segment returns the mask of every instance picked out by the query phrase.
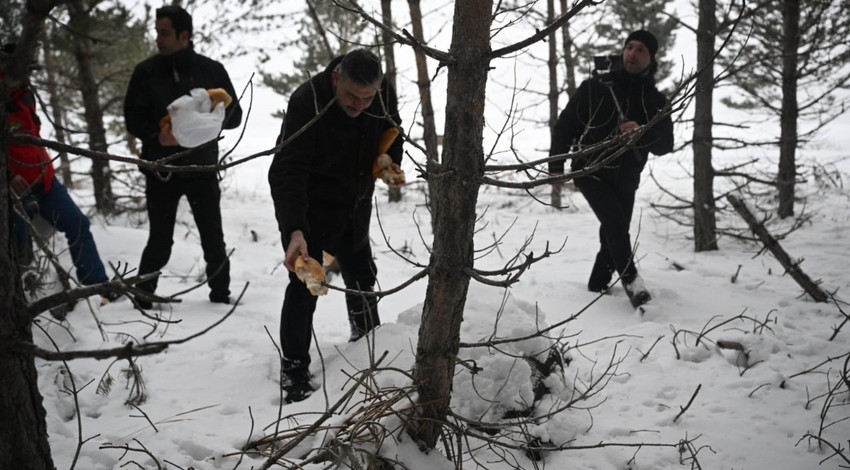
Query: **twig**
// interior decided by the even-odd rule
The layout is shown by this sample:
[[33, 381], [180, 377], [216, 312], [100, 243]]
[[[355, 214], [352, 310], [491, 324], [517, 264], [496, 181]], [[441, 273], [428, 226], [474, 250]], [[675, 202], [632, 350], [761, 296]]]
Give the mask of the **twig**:
[[701, 384], [699, 384], [692, 396], [688, 402], [685, 407], [680, 407], [681, 411], [674, 417], [673, 422], [675, 423], [689, 408], [692, 404], [695, 399], [701, 388]]

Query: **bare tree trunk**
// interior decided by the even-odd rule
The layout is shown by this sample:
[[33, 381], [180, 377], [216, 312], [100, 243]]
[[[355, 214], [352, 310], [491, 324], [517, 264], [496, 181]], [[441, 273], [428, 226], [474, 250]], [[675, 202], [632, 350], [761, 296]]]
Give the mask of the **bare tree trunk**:
[[[0, 469], [53, 469], [54, 465], [51, 457], [45, 420], [46, 414], [38, 388], [37, 374], [33, 356], [15, 353], [8, 349], [0, 352], [0, 436]], [[0, 307], [0, 349], [22, 342], [32, 343], [32, 323], [26, 311], [17, 263], [15, 259], [11, 232], [10, 199], [7, 168], [7, 144], [5, 138], [8, 134], [5, 106], [0, 109], [0, 185]], [[29, 0], [22, 21], [22, 31], [14, 57], [7, 69], [5, 79], [0, 80], [0, 96], [7, 97], [12, 84], [26, 81], [28, 69], [35, 52], [37, 36], [53, 5], [45, 0]]]
[[783, 6], [782, 77], [782, 106], [780, 120], [781, 127], [779, 165], [777, 181], [779, 200], [778, 215], [783, 218], [794, 215], [794, 204], [796, 169], [795, 153], [798, 141], [797, 130], [797, 122], [799, 115], [797, 96], [797, 87], [798, 51], [800, 39], [800, 4], [798, 0], [786, 0], [781, 2]]
[[492, 0], [466, 0], [455, 3], [451, 52], [454, 62], [449, 66], [447, 92], [446, 122], [442, 165], [430, 159], [428, 165], [429, 183], [432, 199], [434, 242], [430, 264], [429, 280], [417, 347], [414, 378], [419, 394], [417, 409], [408, 429], [414, 439], [427, 449], [435, 447], [449, 408], [460, 330], [473, 260], [475, 211], [484, 163], [483, 138], [485, 90], [489, 64], [489, 40]]
[[[557, 36], [554, 30], [548, 36], [548, 56], [547, 65], [549, 76], [549, 89], [548, 93], [549, 109], [549, 122], [550, 134], [553, 130], [558, 118], [559, 110], [558, 99], [559, 95], [558, 68], [557, 43]], [[550, 202], [553, 207], [558, 208], [562, 207], [561, 189], [561, 185], [553, 185], [550, 195]], [[547, 24], [551, 24], [556, 16], [554, 0], [547, 0]]]
[[768, 249], [791, 277], [817, 302], [829, 302], [830, 296], [820, 287], [818, 282], [813, 281], [800, 267], [801, 261], [793, 259], [782, 247], [777, 239], [771, 235], [762, 222], [758, 221], [743, 201], [732, 195], [728, 195], [727, 199], [739, 215], [745, 220], [752, 231], [761, 241], [764, 247]]
[[332, 48], [326, 32], [314, 4], [311, 0], [307, 0], [308, 10], [310, 15], [314, 22], [319, 35], [322, 40], [322, 44], [327, 55], [327, 60], [331, 61], [338, 53]]
[[[549, 125], [551, 131], [557, 120], [559, 111], [558, 100], [559, 94], [558, 71], [557, 42], [557, 37], [554, 29], [548, 36], [548, 58], [547, 65], [549, 77], [549, 89], [548, 93], [549, 109]], [[556, 13], [555, 11], [554, 0], [547, 0], [547, 24], [553, 23]]]
[[[394, 39], [388, 30], [382, 30], [382, 39], [384, 55], [384, 59], [386, 66], [385, 76], [394, 89], [398, 90], [396, 83], [396, 70], [394, 52]], [[393, 27], [391, 0], [381, 0], [382, 16], [382, 22], [389, 27]], [[397, 186], [390, 186], [388, 192], [388, 202], [399, 202], [402, 198], [401, 188]]]
[[[82, 96], [89, 139], [89, 145], [92, 150], [103, 152], [108, 152], [105, 129], [103, 122], [103, 112], [99, 99], [99, 91], [91, 61], [92, 56], [90, 39], [79, 35], [73, 35], [73, 48], [78, 67], [78, 77]], [[108, 160], [92, 159], [92, 174], [96, 207], [100, 213], [108, 214], [114, 212], [115, 202], [111, 187], [111, 174]], [[68, 4], [71, 23], [76, 26], [77, 31], [87, 32], [91, 29], [85, 26], [89, 19], [89, 13], [85, 8], [81, 0], [74, 0]]]
[[[573, 48], [573, 43], [569, 27], [570, 23], [569, 22], [565, 22], [561, 29], [562, 35], [563, 50], [566, 67], [566, 77], [567, 92], [568, 96], [572, 96], [574, 94], [577, 87], [575, 76], [575, 63], [572, 52]], [[569, 7], [567, 0], [560, 0], [560, 10], [562, 14], [567, 12]]]
[[[47, 88], [51, 110], [53, 117], [54, 129], [57, 141], [63, 144], [67, 143], [66, 139], [63, 108], [60, 103], [58, 87], [56, 77], [57, 73], [52, 51], [51, 42], [48, 38], [47, 40], [43, 41], [44, 61], [45, 69], [47, 77]], [[73, 188], [73, 183], [72, 174], [70, 166], [70, 161], [67, 152], [59, 152], [59, 164], [58, 169], [64, 186], [68, 188]], [[49, 34], [46, 30], [44, 34]]]
[[716, 0], [699, 0], [699, 20], [697, 32], [697, 68], [701, 71], [697, 79], [697, 89], [694, 102], [695, 106], [693, 141], [694, 175], [693, 186], [694, 234], [695, 252], [718, 250], [716, 226], [716, 207], [713, 187], [714, 171], [712, 166], [713, 128], [713, 89], [714, 85], [713, 60], [717, 24], [716, 17]]
[[[417, 82], [420, 96], [423, 125], [423, 137], [428, 161], [438, 161], [439, 157], [438, 143], [434, 113], [430, 91], [431, 85], [426, 56], [420, 49], [414, 49], [417, 71]], [[419, 0], [408, 0], [413, 36], [420, 43], [425, 43], [422, 22], [422, 17]]]

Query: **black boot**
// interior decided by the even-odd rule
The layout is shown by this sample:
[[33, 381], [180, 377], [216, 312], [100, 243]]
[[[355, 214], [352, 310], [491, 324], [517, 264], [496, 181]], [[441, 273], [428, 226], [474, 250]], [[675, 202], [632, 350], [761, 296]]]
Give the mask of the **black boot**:
[[643, 279], [637, 274], [631, 282], [623, 282], [623, 286], [633, 307], [636, 308], [647, 303], [651, 300], [651, 296], [645, 285]]
[[614, 270], [609, 264], [607, 256], [601, 252], [597, 254], [595, 262], [590, 275], [587, 288], [592, 292], [602, 293], [607, 292], [610, 282], [611, 282]]
[[303, 401], [315, 392], [310, 382], [312, 377], [309, 371], [309, 365], [301, 361], [297, 361], [282, 359], [281, 364], [281, 376], [280, 383], [282, 390], [286, 392], [284, 399], [287, 404]]

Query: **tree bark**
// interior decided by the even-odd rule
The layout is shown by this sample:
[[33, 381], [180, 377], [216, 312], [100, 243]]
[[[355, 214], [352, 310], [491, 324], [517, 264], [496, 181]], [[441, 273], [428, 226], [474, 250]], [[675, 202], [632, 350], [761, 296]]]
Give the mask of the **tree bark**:
[[763, 223], [759, 222], [743, 202], [733, 195], [730, 195], [726, 198], [739, 214], [747, 223], [754, 234], [756, 234], [763, 244], [774, 256], [781, 265], [785, 268], [787, 273], [817, 302], [828, 302], [829, 296], [799, 267], [800, 261], [793, 261], [776, 239], [769, 232]]
[[[53, 117], [54, 129], [57, 141], [63, 144], [67, 143], [65, 132], [64, 117], [63, 108], [59, 101], [59, 92], [56, 77], [57, 76], [56, 65], [53, 56], [51, 41], [48, 39], [43, 42], [44, 62], [44, 66], [47, 78], [47, 89], [51, 110]], [[69, 188], [73, 188], [73, 181], [69, 158], [67, 152], [60, 152], [58, 156], [60, 164], [57, 169], [62, 181], [63, 185]], [[48, 28], [45, 28], [45, 35], [49, 35]]]
[[[566, 74], [565, 78], [567, 95], [571, 96], [574, 94], [577, 87], [575, 76], [575, 62], [573, 56], [573, 43], [569, 27], [570, 23], [568, 21], [563, 24], [561, 29], [562, 35], [562, 44], [566, 69]], [[569, 7], [568, 6], [567, 0], [560, 0], [560, 10], [562, 14], [567, 12]]]
[[[549, 123], [550, 131], [553, 129], [558, 117], [559, 109], [558, 102], [559, 94], [558, 71], [557, 42], [557, 36], [554, 30], [548, 36], [548, 55], [547, 66], [549, 77], [549, 89], [548, 93], [549, 109]], [[547, 0], [547, 24], [553, 23], [556, 15], [554, 0]]]
[[[0, 440], [0, 469], [53, 469], [45, 419], [46, 415], [38, 388], [37, 374], [33, 355], [6, 355], [0, 354]], [[15, 259], [11, 232], [10, 199], [7, 168], [7, 122], [5, 106], [0, 109], [0, 191], [0, 306], [0, 344], [12, 344], [23, 341], [32, 342], [31, 323], [25, 307], [18, 266]], [[52, 8], [50, 1], [29, 0], [22, 21], [22, 30], [14, 58], [5, 72], [7, 76], [0, 81], [0, 96], [7, 97], [11, 89], [27, 81], [28, 67], [35, 53], [37, 37], [45, 18]]]
[[[91, 62], [92, 56], [90, 39], [75, 33], [73, 37], [73, 48], [78, 67], [78, 75], [80, 90], [82, 95], [90, 149], [104, 153], [108, 151], [105, 127], [103, 121], [103, 111], [99, 99], [99, 90]], [[113, 213], [115, 204], [111, 188], [111, 174], [108, 160], [92, 159], [92, 173], [95, 202], [98, 211], [105, 214]], [[89, 20], [89, 14], [81, 0], [74, 0], [68, 4], [71, 23], [77, 31], [87, 32], [92, 28], [86, 27]]]
[[716, 0], [699, 0], [699, 19], [697, 33], [697, 68], [701, 71], [697, 78], [697, 88], [694, 101], [695, 106], [693, 140], [694, 177], [693, 182], [694, 240], [696, 252], [717, 250], [716, 211], [713, 187], [714, 171], [712, 166], [713, 128], [713, 88], [714, 84], [713, 61], [717, 23], [716, 18]]
[[[394, 89], [398, 90], [396, 82], [396, 71], [394, 51], [394, 39], [388, 30], [382, 30], [382, 37], [384, 56], [384, 60], [386, 68], [385, 73], [388, 82], [392, 85]], [[382, 21], [385, 26], [393, 27], [391, 0], [381, 0]], [[391, 186], [388, 190], [388, 201], [392, 203], [401, 201], [402, 197], [401, 187], [395, 186]]]
[[800, 4], [798, 0], [783, 0], [783, 4], [782, 79], [782, 106], [780, 118], [781, 126], [779, 164], [777, 183], [779, 200], [778, 215], [783, 218], [794, 215], [794, 204], [796, 169], [795, 153], [798, 141], [797, 130], [797, 122], [799, 115], [797, 96], [798, 52], [800, 40]]
[[[423, 138], [428, 161], [438, 161], [439, 157], [438, 140], [430, 89], [431, 85], [426, 55], [419, 49], [415, 48], [414, 51], [417, 70], [417, 83], [419, 91], [423, 124]], [[422, 23], [422, 17], [419, 0], [408, 0], [410, 10], [411, 24], [414, 39], [418, 42], [424, 44], [424, 35]]]
[[442, 165], [429, 159], [428, 175], [434, 226], [434, 242], [430, 263], [429, 279], [417, 346], [414, 379], [419, 393], [418, 406], [408, 428], [413, 438], [424, 448], [435, 448], [449, 408], [460, 330], [473, 260], [475, 211], [484, 163], [483, 140], [485, 92], [489, 63], [489, 40], [492, 0], [465, 0], [455, 4], [451, 54], [454, 60], [448, 71], [446, 118]]

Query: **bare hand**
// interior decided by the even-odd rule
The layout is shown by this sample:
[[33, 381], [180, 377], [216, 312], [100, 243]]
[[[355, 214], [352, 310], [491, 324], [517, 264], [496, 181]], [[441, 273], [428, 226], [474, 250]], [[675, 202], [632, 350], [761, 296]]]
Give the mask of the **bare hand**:
[[620, 131], [625, 134], [631, 132], [632, 132], [640, 127], [640, 126], [637, 122], [633, 121], [627, 121], [622, 123], [621, 123], [619, 127]]
[[10, 187], [14, 193], [18, 198], [22, 197], [30, 190], [31, 186], [22, 176], [18, 175], [14, 175], [10, 182]]
[[170, 125], [162, 127], [159, 134], [158, 141], [160, 145], [165, 146], [180, 146], [173, 134]]
[[305, 259], [309, 257], [307, 243], [301, 230], [296, 230], [291, 233], [289, 243], [286, 249], [284, 262], [284, 266], [291, 272], [295, 272], [295, 260], [300, 256], [304, 257]]

